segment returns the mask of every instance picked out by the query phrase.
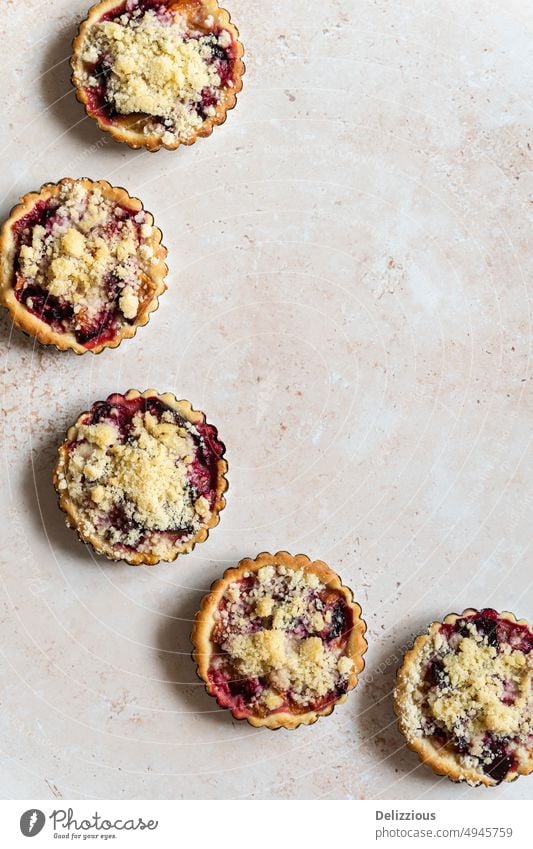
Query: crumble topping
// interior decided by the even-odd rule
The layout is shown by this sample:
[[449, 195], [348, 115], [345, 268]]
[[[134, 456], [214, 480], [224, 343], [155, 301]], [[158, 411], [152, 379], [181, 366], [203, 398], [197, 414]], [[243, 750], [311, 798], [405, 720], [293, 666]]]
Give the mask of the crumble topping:
[[354, 666], [347, 647], [353, 623], [353, 615], [342, 593], [328, 588], [313, 572], [276, 565], [262, 566], [256, 573], [246, 573], [242, 579], [227, 586], [215, 615], [215, 627], [211, 638], [219, 651], [212, 658], [210, 676], [219, 689], [219, 697], [229, 706], [245, 712], [264, 714], [281, 709], [302, 712], [338, 699], [348, 689], [348, 680]]
[[[483, 729], [499, 734], [525, 733], [530, 720], [524, 712], [531, 690], [531, 666], [528, 670], [525, 654], [507, 647], [500, 655], [495, 647], [484, 645], [477, 636], [461, 638], [456, 652], [443, 656], [443, 673], [450, 681], [449, 687], [444, 688], [443, 695], [436, 697], [433, 693], [429, 701], [430, 714], [453, 732], [461, 722], [460, 717], [467, 717], [467, 723], [471, 735]], [[504, 703], [506, 690], [512, 690], [515, 694], [513, 704]]]
[[140, 306], [147, 294], [146, 283], [154, 257], [151, 245], [147, 243], [153, 233], [153, 228], [145, 213], [127, 209], [105, 197], [98, 185], [87, 188], [80, 182], [61, 182], [59, 195], [36, 205], [35, 211], [13, 225], [18, 243], [16, 271], [16, 295], [29, 309], [60, 332], [74, 332], [78, 341], [84, 343], [93, 341], [104, 328], [111, 330], [110, 325], [130, 323], [137, 317]]
[[[332, 690], [337, 677], [338, 663], [336, 655], [332, 652], [326, 652], [321, 639], [317, 637], [310, 637], [302, 641], [289, 640], [281, 630], [264, 630], [250, 636], [240, 635], [230, 638], [226, 641], [225, 648], [233, 658], [240, 673], [246, 676], [262, 676], [271, 674], [274, 683], [287, 679], [295, 695], [299, 696], [309, 692], [322, 697]], [[276, 675], [277, 670], [281, 670], [281, 675]]]
[[[146, 133], [158, 132], [166, 143], [191, 138], [208, 117], [213, 117], [225, 86], [231, 85], [228, 51], [232, 43], [231, 32], [221, 29], [206, 33], [190, 27], [186, 16], [177, 9], [143, 9], [142, 5], [111, 20], [101, 20], [90, 29], [81, 58], [87, 68], [84, 84], [91, 90], [101, 92], [106, 106], [118, 115], [140, 114], [152, 119], [144, 127]], [[214, 26], [214, 20], [205, 19], [204, 26]]]
[[[111, 396], [115, 401], [97, 405], [77, 429], [76, 438], [70, 443], [65, 466], [59, 475], [58, 488], [60, 492], [65, 490], [78, 511], [81, 532], [87, 537], [97, 536], [113, 547], [146, 551], [165, 556], [175, 546], [194, 536], [211, 518], [215, 500], [216, 456], [212, 455], [213, 442], [210, 438], [210, 426], [193, 424], [155, 398], [126, 400], [121, 396]], [[218, 456], [223, 448], [217, 442]]]
[[495, 611], [488, 609], [457, 620], [454, 626], [444, 625], [425, 644], [412, 666], [408, 668], [405, 681], [407, 700], [401, 707], [409, 738], [431, 738], [454, 753], [458, 761], [466, 767], [484, 772], [498, 782], [515, 769], [519, 760], [530, 757], [533, 729], [533, 636], [527, 627], [501, 618]]

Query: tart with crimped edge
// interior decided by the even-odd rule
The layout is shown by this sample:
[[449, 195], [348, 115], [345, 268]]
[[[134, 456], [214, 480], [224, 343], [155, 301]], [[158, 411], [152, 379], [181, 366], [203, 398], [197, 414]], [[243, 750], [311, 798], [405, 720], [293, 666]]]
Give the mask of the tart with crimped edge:
[[293, 729], [303, 724], [313, 724], [319, 717], [331, 714], [335, 706], [346, 700], [348, 691], [354, 688], [364, 664], [363, 655], [368, 647], [364, 635], [366, 626], [350, 589], [342, 585], [339, 576], [324, 562], [282, 551], [275, 554], [262, 553], [254, 559], [244, 559], [215, 582], [197, 614], [191, 637], [198, 674], [221, 707], [228, 708], [236, 719], [246, 719], [252, 726]]
[[72, 80], [78, 99], [102, 130], [109, 132], [116, 141], [125, 143], [134, 149], [143, 148], [154, 151], [164, 148], [174, 150], [182, 144], [191, 145], [198, 137], [210, 135], [214, 126], [222, 124], [235, 104], [245, 69], [242, 59], [244, 52], [235, 26], [231, 23], [229, 13], [212, 0], [104, 0], [91, 8], [73, 43]]
[[82, 540], [110, 559], [152, 565], [162, 561], [172, 561], [207, 539], [210, 529], [217, 525], [225, 502], [227, 464], [223, 456], [225, 447], [218, 437], [216, 428], [206, 422], [204, 413], [194, 410], [188, 401], [178, 400], [170, 393], [159, 394], [154, 390], [131, 390], [125, 394], [112, 394], [104, 401], [97, 402], [70, 427], [61, 446], [53, 480], [67, 524], [76, 530]]
[[530, 773], [533, 769], [533, 708], [532, 685], [533, 657], [533, 628], [524, 620], [516, 620], [513, 614], [488, 609], [467, 609], [461, 615], [449, 614], [442, 622], [433, 622], [426, 633], [418, 637], [405, 656], [397, 677], [394, 704], [400, 727], [410, 748], [438, 774], [474, 785], [493, 786]]
[[117, 347], [123, 339], [133, 337], [138, 327], [147, 323], [151, 312], [158, 308], [158, 296], [165, 291], [166, 250], [161, 243], [162, 234], [139, 199], [131, 197], [125, 189], [111, 186], [107, 181], [65, 178], [57, 183], [45, 184], [38, 192], [26, 194], [12, 211], [0, 232], [0, 300], [10, 312], [13, 324], [45, 345], [53, 345], [61, 351], [69, 349], [81, 354], [87, 352], [98, 353], [108, 347]]

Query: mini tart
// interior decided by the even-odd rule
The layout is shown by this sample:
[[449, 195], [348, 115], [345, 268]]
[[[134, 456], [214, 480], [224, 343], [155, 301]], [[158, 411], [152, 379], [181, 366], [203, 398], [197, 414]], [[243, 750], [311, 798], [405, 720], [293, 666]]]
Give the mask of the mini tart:
[[159, 396], [153, 389], [142, 392], [131, 390], [124, 395], [113, 394], [80, 416], [61, 446], [53, 480], [68, 525], [76, 530], [83, 541], [90, 543], [96, 551], [113, 560], [124, 560], [132, 564], [156, 564], [161, 560], [170, 561], [207, 539], [209, 530], [219, 523], [219, 514], [225, 505], [227, 463], [223, 458], [225, 447], [218, 437], [216, 428], [206, 422], [204, 414], [193, 409], [188, 401], [178, 401], [170, 392]]
[[165, 291], [166, 250], [161, 243], [161, 231], [155, 227], [152, 215], [144, 210], [141, 201], [104, 181], [64, 178], [58, 184], [45, 184], [39, 192], [25, 195], [11, 213], [0, 232], [0, 302], [6, 306], [15, 325], [44, 344], [81, 354], [118, 346], [123, 339], [133, 337], [138, 327], [148, 322], [150, 313], [158, 307], [158, 296]]
[[340, 578], [322, 561], [311, 561], [304, 555], [293, 556], [283, 551], [276, 554], [262, 553], [255, 560], [245, 559], [215, 582], [197, 614], [191, 637], [198, 674], [221, 707], [228, 708], [236, 719], [246, 719], [252, 726], [293, 729], [302, 724], [312, 724], [321, 716], [329, 715], [336, 705], [345, 701], [349, 690], [353, 689], [364, 666], [363, 655], [368, 647], [364, 637], [366, 626], [350, 589], [342, 585]]
[[450, 614], [442, 622], [432, 622], [426, 634], [417, 637], [411, 650], [407, 652], [398, 674], [394, 702], [399, 724], [409, 746], [438, 774], [474, 785], [493, 786], [530, 773], [533, 769], [533, 709], [532, 686], [533, 656], [533, 628], [524, 620], [518, 620], [509, 612], [498, 613], [492, 609], [467, 609], [461, 615]]
[[200, 136], [209, 136], [214, 126], [224, 122], [228, 111], [235, 105], [245, 68], [242, 59], [244, 51], [228, 13], [212, 0], [105, 0], [92, 7], [73, 44], [72, 79], [78, 100], [84, 104], [88, 115], [116, 140], [136, 149], [143, 147], [154, 152], [162, 147], [173, 150], [181, 144], [191, 145]]

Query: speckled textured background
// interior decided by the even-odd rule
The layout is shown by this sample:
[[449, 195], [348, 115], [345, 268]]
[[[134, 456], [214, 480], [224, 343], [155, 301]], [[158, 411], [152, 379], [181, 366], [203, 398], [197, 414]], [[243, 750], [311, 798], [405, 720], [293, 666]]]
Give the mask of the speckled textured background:
[[[531, 153], [533, 8], [521, 0], [462, 2], [371, 0], [275, 3], [227, 0], [246, 47], [246, 86], [226, 124], [191, 148], [151, 155], [115, 145], [88, 120], [69, 88], [68, 47], [85, 9], [84, 0], [3, 0], [0, 21], [2, 56], [0, 179], [3, 217], [21, 194], [65, 175], [105, 178], [141, 197], [164, 231], [170, 264], [169, 289], [151, 323], [117, 350], [81, 358], [36, 346], [1, 319], [3, 505], [0, 646], [0, 793], [3, 797], [190, 798], [529, 798], [532, 779], [488, 791], [453, 785], [420, 766], [395, 728], [389, 692], [403, 648], [429, 621], [468, 606], [497, 606], [533, 618], [529, 544], [532, 508], [531, 397]], [[196, 680], [189, 654], [190, 620], [210, 582], [241, 557], [281, 548], [326, 559], [354, 589], [370, 628], [366, 673], [346, 704], [314, 726], [287, 733], [255, 730], [218, 711]], [[230, 459], [230, 499], [220, 525], [195, 553], [154, 569], [114, 565], [90, 554], [65, 527], [49, 481], [57, 444], [77, 414], [112, 391], [152, 387], [188, 398], [218, 426]]]

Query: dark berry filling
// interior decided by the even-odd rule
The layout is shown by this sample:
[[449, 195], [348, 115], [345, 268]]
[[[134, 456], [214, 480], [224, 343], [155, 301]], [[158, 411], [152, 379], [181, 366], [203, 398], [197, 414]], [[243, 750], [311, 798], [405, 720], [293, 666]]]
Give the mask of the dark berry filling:
[[497, 648], [502, 644], [509, 644], [512, 648], [527, 653], [533, 651], [533, 634], [528, 626], [502, 618], [494, 609], [486, 608], [478, 612], [465, 617], [458, 618], [454, 624], [441, 624], [440, 632], [449, 640], [451, 634], [458, 633], [464, 636], [470, 635], [466, 624], [473, 624], [479, 633], [485, 637], [489, 645]]
[[110, 395], [107, 401], [95, 403], [92, 410], [85, 418], [84, 423], [89, 425], [109, 421], [115, 426], [119, 433], [121, 439], [125, 441], [130, 430], [133, 417], [140, 409], [147, 409], [146, 403], [142, 404], [145, 399], [139, 398], [127, 399], [118, 394]]
[[[517, 768], [517, 760], [512, 748], [515, 742], [512, 738], [499, 736], [489, 733], [484, 736], [481, 754], [475, 757], [484, 773], [492, 778], [498, 783], [504, 780], [508, 774]], [[459, 755], [467, 756], [471, 755], [471, 741], [461, 733], [453, 734], [447, 729], [440, 726], [430, 719], [426, 724], [424, 729], [426, 736], [431, 738], [438, 747], [447, 749]]]
[[174, 0], [124, 0], [124, 2], [120, 3], [113, 9], [105, 13], [99, 18], [99, 22], [113, 21], [120, 17], [125, 13], [129, 13], [132, 15], [136, 12], [143, 14], [146, 12], [152, 12], [159, 16], [164, 17], [168, 16], [168, 8]]
[[26, 285], [22, 284], [16, 291], [16, 297], [29, 311], [48, 324], [58, 332], [62, 332], [66, 323], [72, 322], [73, 317], [73, 307], [63, 299], [58, 298], [54, 296], [37, 286], [29, 284]]
[[217, 699], [221, 707], [230, 709], [237, 715], [242, 717], [251, 716], [254, 712], [253, 705], [257, 702], [264, 688], [259, 678], [231, 679], [229, 671], [212, 670], [209, 674], [210, 681], [216, 686]]
[[208, 110], [213, 107], [216, 108], [218, 101], [216, 96], [208, 89], [204, 89], [202, 92], [202, 97], [200, 102], [195, 105], [195, 109], [199, 116], [204, 120], [208, 117]]
[[116, 505], [112, 509], [109, 515], [110, 524], [116, 529], [122, 532], [126, 536], [133, 530], [138, 529], [140, 526], [132, 517], [127, 515], [123, 507]]
[[432, 687], [437, 686], [435, 687], [443, 688], [447, 686], [449, 682], [447, 674], [445, 673], [443, 661], [439, 658], [435, 658], [430, 663], [426, 671], [425, 679], [427, 684]]
[[347, 607], [343, 599], [338, 599], [333, 605], [331, 609], [332, 617], [330, 626], [324, 638], [331, 641], [340, 637], [344, 638], [350, 631], [353, 626], [353, 615], [351, 609]]
[[38, 201], [30, 212], [12, 224], [12, 231], [15, 237], [15, 241], [17, 248], [31, 243], [31, 232], [34, 226], [39, 224], [49, 231], [53, 222], [51, 220], [59, 206], [59, 202], [54, 198], [51, 199]]
[[[221, 80], [221, 86], [226, 87], [229, 82], [233, 82], [233, 63], [234, 59], [233, 44], [228, 47], [222, 47], [216, 43], [212, 48], [213, 61], [216, 66], [217, 72]], [[221, 32], [220, 30], [216, 34], [217, 38]]]
[[114, 312], [103, 310], [89, 320], [82, 321], [79, 328], [75, 330], [76, 340], [88, 349], [93, 348], [102, 343], [111, 341], [116, 335], [116, 324]]
[[[492, 778], [498, 783], [501, 783], [511, 771], [515, 770], [517, 765], [515, 756], [510, 752], [508, 746], [509, 740], [504, 738], [498, 738], [492, 735], [487, 735], [484, 742], [485, 746], [485, 752], [489, 755], [484, 760], [483, 766], [484, 772]], [[486, 759], [489, 763], [484, 763]]]

